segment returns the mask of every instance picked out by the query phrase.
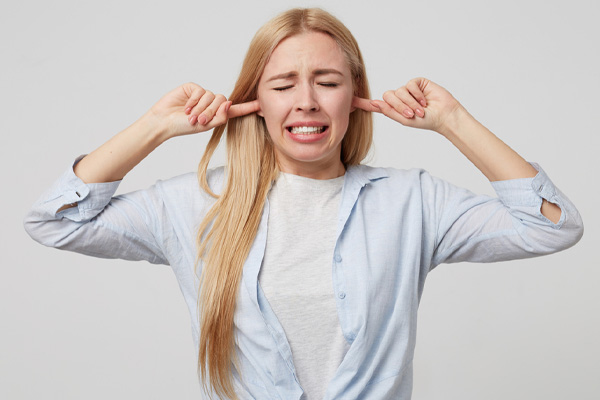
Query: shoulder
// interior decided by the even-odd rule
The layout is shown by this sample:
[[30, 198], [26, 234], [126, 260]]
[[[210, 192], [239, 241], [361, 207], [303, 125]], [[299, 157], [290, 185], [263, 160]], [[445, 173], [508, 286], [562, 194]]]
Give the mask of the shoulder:
[[[190, 172], [163, 180], [158, 180], [155, 185], [156, 188], [162, 197], [166, 199], [171, 198], [177, 198], [178, 202], [193, 199], [212, 198], [212, 196], [201, 189], [198, 178], [198, 172]], [[220, 193], [225, 174], [224, 167], [218, 167], [207, 171], [207, 179], [210, 189], [215, 193]]]
[[430, 202], [454, 196], [458, 193], [464, 195], [467, 190], [459, 188], [444, 180], [432, 175], [426, 170], [421, 168], [401, 169], [386, 167], [374, 167], [363, 165], [350, 167], [347, 172], [349, 176], [348, 182], [351, 183], [357, 182], [360, 186], [368, 186], [367, 191], [372, 195], [377, 195], [399, 199], [420, 199], [421, 202]]
[[435, 181], [441, 181], [441, 179], [433, 177], [425, 170], [421, 168], [401, 169], [386, 167], [376, 167], [365, 165], [357, 165], [348, 168], [347, 172], [350, 178], [365, 181], [366, 183], [373, 182], [377, 182], [377, 185], [381, 186], [403, 184], [414, 184], [418, 185], [432, 183]]

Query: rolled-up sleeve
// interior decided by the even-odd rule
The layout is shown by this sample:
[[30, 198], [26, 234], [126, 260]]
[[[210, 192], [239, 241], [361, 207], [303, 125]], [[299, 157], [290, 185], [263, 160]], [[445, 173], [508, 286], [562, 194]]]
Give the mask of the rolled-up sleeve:
[[[435, 205], [431, 208], [436, 216], [436, 246], [432, 263], [432, 267], [442, 263], [449, 263], [462, 261], [483, 262], [490, 262], [532, 257], [553, 253], [570, 247], [579, 241], [583, 233], [583, 223], [579, 213], [571, 201], [557, 188], [539, 165], [530, 163], [538, 172], [535, 177], [492, 182], [497, 198], [474, 194], [465, 189], [455, 187], [443, 181], [434, 179], [426, 184], [433, 193]], [[544, 199], [559, 206], [562, 211], [558, 223], [553, 223], [541, 213], [541, 206]]]
[[[144, 260], [157, 264], [168, 264], [162, 246], [161, 227], [163, 223], [162, 200], [154, 186], [148, 189], [113, 197], [121, 181], [87, 184], [77, 177], [70, 166], [62, 175], [36, 202], [24, 219], [24, 226], [29, 235], [35, 240], [44, 245], [102, 258], [119, 258], [129, 260]], [[58, 211], [67, 204], [71, 207]], [[78, 157], [73, 166], [82, 158]]]

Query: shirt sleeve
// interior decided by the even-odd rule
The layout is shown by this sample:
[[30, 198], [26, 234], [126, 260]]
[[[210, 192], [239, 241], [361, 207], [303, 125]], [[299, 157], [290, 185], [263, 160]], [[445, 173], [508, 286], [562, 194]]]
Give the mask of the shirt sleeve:
[[[491, 182], [498, 198], [474, 194], [433, 177], [423, 184], [433, 191], [433, 205], [429, 205], [430, 213], [435, 215], [435, 247], [431, 268], [441, 263], [450, 263], [463, 261], [480, 262], [491, 262], [533, 257], [557, 252], [570, 247], [579, 241], [583, 233], [583, 223], [579, 213], [571, 201], [556, 187], [538, 164], [530, 163], [538, 172], [535, 177]], [[560, 206], [561, 212], [560, 220], [555, 224], [545, 217], [540, 211], [543, 199]]]
[[[52, 185], [32, 207], [24, 220], [24, 226], [29, 235], [35, 240], [44, 245], [102, 258], [119, 258], [129, 260], [145, 260], [155, 264], [168, 264], [162, 245], [161, 232], [164, 223], [161, 198], [155, 186], [148, 189], [112, 197], [121, 181], [86, 184], [76, 176], [71, 167]], [[58, 212], [61, 207], [74, 204], [74, 206]], [[84, 156], [75, 161], [74, 165]]]

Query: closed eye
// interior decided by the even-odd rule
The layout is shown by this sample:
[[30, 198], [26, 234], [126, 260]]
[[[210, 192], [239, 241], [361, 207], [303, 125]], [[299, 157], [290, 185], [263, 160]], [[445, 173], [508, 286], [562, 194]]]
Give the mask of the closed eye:
[[336, 83], [330, 83], [326, 82], [328, 83], [319, 83], [319, 85], [326, 87], [336, 87], [339, 85]]
[[287, 85], [289, 86], [277, 87], [273, 88], [273, 90], [280, 91], [284, 91], [293, 87], [292, 85]]

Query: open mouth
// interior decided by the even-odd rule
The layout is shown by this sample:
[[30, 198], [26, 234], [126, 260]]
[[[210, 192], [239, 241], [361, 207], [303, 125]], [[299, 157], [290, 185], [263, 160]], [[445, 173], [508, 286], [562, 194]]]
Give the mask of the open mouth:
[[287, 127], [287, 129], [290, 133], [295, 134], [304, 134], [308, 135], [313, 134], [318, 134], [323, 132], [329, 127], [327, 126], [289, 126], [291, 127]]

